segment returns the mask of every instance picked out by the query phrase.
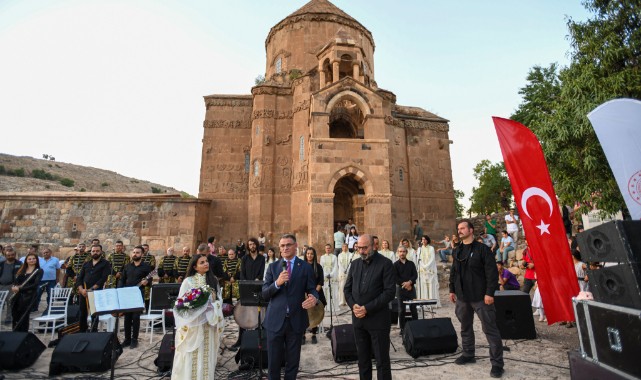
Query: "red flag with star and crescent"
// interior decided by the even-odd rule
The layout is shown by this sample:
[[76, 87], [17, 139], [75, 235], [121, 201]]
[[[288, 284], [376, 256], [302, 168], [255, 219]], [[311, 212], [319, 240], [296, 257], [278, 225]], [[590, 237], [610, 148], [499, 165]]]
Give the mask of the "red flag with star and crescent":
[[520, 212], [520, 216], [534, 263], [538, 284], [549, 325], [561, 321], [571, 321], [575, 320], [571, 298], [579, 293], [578, 283], [559, 207], [542, 149], [536, 136], [526, 127], [518, 122], [493, 116], [494, 123], [505, 164], [515, 199]]

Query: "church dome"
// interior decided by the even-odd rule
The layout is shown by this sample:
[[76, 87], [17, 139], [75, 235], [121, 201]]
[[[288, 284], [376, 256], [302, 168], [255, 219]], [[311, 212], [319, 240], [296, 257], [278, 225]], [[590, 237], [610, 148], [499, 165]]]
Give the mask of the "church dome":
[[326, 45], [342, 34], [350, 35], [363, 51], [363, 55], [368, 59], [370, 68], [373, 68], [373, 56], [375, 45], [371, 32], [355, 19], [327, 0], [312, 0], [288, 16], [272, 27], [266, 39], [266, 74], [268, 78], [273, 74], [296, 69], [305, 72], [318, 66], [316, 54]]

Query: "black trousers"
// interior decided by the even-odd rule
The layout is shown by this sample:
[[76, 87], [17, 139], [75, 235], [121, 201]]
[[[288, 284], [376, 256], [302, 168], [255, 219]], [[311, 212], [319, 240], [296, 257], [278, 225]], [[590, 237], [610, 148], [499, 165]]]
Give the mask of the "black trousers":
[[482, 328], [490, 347], [490, 360], [492, 365], [503, 368], [504, 364], [503, 357], [503, 346], [500, 334], [496, 322], [496, 309], [494, 305], [487, 305], [482, 301], [468, 302], [457, 300], [455, 306], [455, 313], [461, 325], [461, 336], [463, 352], [461, 356], [471, 357], [475, 357], [475, 338], [473, 326], [473, 320], [475, 312], [480, 319]]
[[520, 290], [520, 287], [518, 286], [506, 283], [507, 284], [503, 285], [504, 290]]
[[[294, 332], [289, 320], [287, 318], [280, 331], [266, 331], [267, 335], [268, 363], [268, 376], [269, 380], [275, 380], [280, 379], [281, 365], [284, 356], [286, 359], [284, 380], [296, 380], [300, 361], [301, 346], [303, 333]], [[281, 349], [285, 346], [285, 350]]]
[[[402, 301], [405, 301], [415, 299], [415, 290], [413, 295], [408, 295], [400, 294], [398, 300], [398, 304], [399, 308], [398, 311], [400, 326], [401, 330], [403, 330], [405, 326], [406, 322], [405, 311], [405, 306]], [[415, 304], [409, 305], [411, 314], [412, 320], [418, 320], [417, 306]]]
[[536, 280], [526, 279], [525, 278], [522, 291], [528, 294], [529, 295], [531, 290], [536, 283]]
[[371, 359], [373, 351], [376, 360], [377, 380], [392, 380], [390, 357], [389, 353], [390, 347], [390, 328], [388, 324], [387, 329], [375, 330], [369, 330], [354, 326], [354, 331], [358, 356], [359, 375], [361, 380], [368, 380], [372, 379], [372, 364]]
[[[87, 321], [89, 313], [88, 314], [87, 299], [80, 294], [78, 295], [80, 311], [79, 326], [79, 332], [87, 332], [88, 328], [88, 324]], [[91, 332], [97, 332], [97, 321], [95, 321], [95, 317], [92, 316], [91, 321]]]
[[139, 335], [140, 323], [140, 312], [124, 313], [124, 322], [125, 336], [125, 340], [137, 340]]

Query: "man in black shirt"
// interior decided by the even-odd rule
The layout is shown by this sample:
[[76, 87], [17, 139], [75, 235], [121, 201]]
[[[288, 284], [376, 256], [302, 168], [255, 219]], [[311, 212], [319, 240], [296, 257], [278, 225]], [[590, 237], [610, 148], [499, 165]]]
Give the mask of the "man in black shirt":
[[474, 239], [474, 228], [470, 220], [463, 220], [458, 225], [458, 234], [462, 242], [453, 252], [453, 263], [450, 275], [449, 288], [451, 302], [456, 303], [455, 313], [461, 324], [461, 336], [463, 351], [462, 355], [454, 363], [461, 365], [475, 362], [475, 340], [473, 326], [474, 312], [478, 315], [490, 347], [490, 359], [492, 366], [490, 377], [500, 378], [504, 372], [503, 349], [501, 338], [496, 322], [496, 310], [494, 304], [494, 294], [498, 287], [498, 276], [494, 256], [488, 247]]
[[[103, 258], [102, 246], [98, 245], [93, 245], [90, 252], [91, 256], [91, 260], [84, 263], [76, 280], [75, 285], [80, 296], [80, 315], [79, 326], [80, 332], [86, 332], [88, 327], [87, 320], [89, 312], [87, 302], [87, 291], [92, 290], [98, 290], [103, 288], [111, 271], [111, 266], [109, 262]], [[96, 331], [97, 326], [92, 315], [92, 331]]]
[[[122, 287], [139, 286], [143, 296], [144, 294], [144, 288], [148, 285], [149, 281], [147, 277], [152, 271], [152, 267], [148, 264], [142, 261], [142, 256], [144, 250], [142, 246], [136, 246], [133, 250], [131, 256], [132, 261], [123, 267], [122, 275], [117, 287]], [[125, 338], [122, 345], [124, 347], [130, 346], [132, 349], [137, 347], [138, 343], [138, 338], [140, 326], [140, 312], [129, 312], [124, 314]]]
[[[407, 248], [403, 246], [400, 246], [397, 251], [399, 259], [393, 265], [396, 278], [396, 284], [400, 286], [398, 302], [399, 308], [399, 319], [402, 337], [405, 324], [405, 308], [403, 301], [416, 299], [416, 293], [415, 284], [418, 276], [415, 264], [411, 261], [407, 260]], [[418, 319], [417, 307], [413, 303], [410, 308], [413, 321]]]
[[352, 320], [358, 355], [359, 374], [361, 379], [372, 379], [372, 350], [376, 359], [377, 377], [380, 380], [392, 379], [389, 351], [390, 347], [390, 315], [388, 303], [395, 297], [395, 277], [392, 262], [373, 249], [373, 240], [371, 235], [365, 234], [359, 237], [355, 247], [360, 254], [362, 260], [354, 260], [351, 265], [344, 289], [346, 301], [352, 311]]

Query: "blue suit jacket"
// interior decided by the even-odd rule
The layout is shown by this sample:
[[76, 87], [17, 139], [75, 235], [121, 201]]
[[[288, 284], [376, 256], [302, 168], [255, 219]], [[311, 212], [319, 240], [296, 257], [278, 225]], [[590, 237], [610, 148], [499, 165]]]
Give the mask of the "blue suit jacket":
[[295, 333], [303, 333], [309, 325], [309, 322], [307, 310], [303, 309], [302, 304], [306, 298], [306, 294], [313, 294], [318, 300], [319, 296], [315, 289], [315, 281], [312, 267], [307, 263], [295, 256], [294, 266], [292, 276], [287, 285], [283, 285], [278, 289], [276, 288], [275, 281], [283, 270], [283, 258], [269, 265], [265, 275], [264, 283], [262, 289], [262, 295], [265, 300], [269, 301], [263, 326], [267, 330], [273, 332], [277, 332], [282, 329], [286, 319], [287, 307], [289, 307], [290, 322]]

